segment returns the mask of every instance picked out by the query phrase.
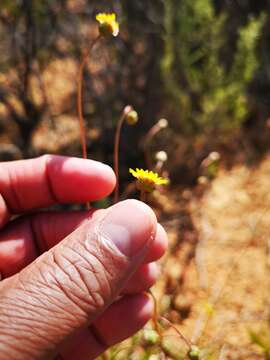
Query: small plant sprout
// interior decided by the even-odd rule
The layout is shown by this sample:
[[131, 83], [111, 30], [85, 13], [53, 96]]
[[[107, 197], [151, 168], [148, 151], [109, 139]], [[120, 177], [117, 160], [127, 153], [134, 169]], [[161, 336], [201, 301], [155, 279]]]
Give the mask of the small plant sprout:
[[123, 109], [123, 110], [118, 122], [117, 125], [115, 136], [114, 149], [114, 169], [116, 176], [117, 181], [116, 184], [114, 195], [114, 203], [118, 202], [119, 200], [119, 150], [120, 142], [121, 130], [124, 123], [125, 122], [131, 126], [135, 125], [138, 121], [138, 113], [134, 110], [132, 106], [128, 105]]
[[145, 194], [153, 192], [157, 186], [162, 185], [167, 185], [169, 182], [169, 180], [165, 178], [161, 177], [156, 173], [152, 171], [140, 169], [136, 168], [136, 170], [134, 170], [130, 168], [129, 171], [132, 175], [134, 177], [138, 180], [136, 184], [138, 189], [141, 193], [141, 200], [145, 200]]

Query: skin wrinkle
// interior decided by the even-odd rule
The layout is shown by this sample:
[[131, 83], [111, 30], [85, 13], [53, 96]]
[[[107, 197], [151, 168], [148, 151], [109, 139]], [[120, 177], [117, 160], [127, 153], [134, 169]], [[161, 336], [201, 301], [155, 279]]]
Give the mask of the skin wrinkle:
[[[32, 353], [26, 350], [25, 345], [22, 350], [17, 344], [16, 346], [17, 342], [14, 342], [14, 337], [11, 338], [10, 342], [8, 341], [4, 341], [1, 337], [1, 333], [0, 333], [0, 348], [1, 356], [1, 360], [16, 360], [20, 359], [21, 355], [22, 354], [26, 354], [29, 358], [29, 360], [32, 356]], [[6, 354], [6, 358], [2, 356]], [[5, 352], [5, 347], [8, 350], [6, 351]], [[9, 334], [4, 334], [5, 336]], [[1, 346], [1, 345], [5, 345], [3, 346]], [[13, 351], [11, 350], [14, 350], [14, 353]]]
[[[96, 252], [94, 255], [92, 248], [91, 250], [86, 247], [84, 242], [80, 243], [82, 247], [82, 252], [75, 251], [72, 247], [69, 246], [69, 249], [86, 262], [87, 266], [86, 268], [82, 262], [81, 267], [89, 273], [89, 267], [91, 267], [90, 271], [96, 278], [96, 280], [99, 284], [99, 288], [102, 288], [104, 293], [104, 280], [106, 283], [106, 298], [110, 298], [113, 293], [112, 288], [110, 285], [110, 280], [113, 279], [113, 274], [108, 269], [104, 262], [101, 259], [105, 256], [102, 254], [99, 256], [100, 251], [94, 251]], [[100, 279], [99, 275], [100, 271], [99, 272], [96, 270], [96, 266], [92, 266], [94, 260], [96, 264], [97, 262], [102, 266], [98, 267], [105, 272]], [[78, 271], [83, 281], [87, 284], [86, 278], [78, 266]], [[107, 262], [111, 264], [113, 261], [114, 256], [110, 256], [110, 261]], [[83, 254], [87, 254], [89, 256], [84, 256]], [[100, 248], [97, 249], [100, 250]], [[89, 286], [88, 289], [89, 292]]]
[[[39, 351], [39, 348], [45, 348], [47, 350], [49, 344], [49, 349], [53, 349], [57, 344], [54, 340], [55, 336], [49, 337], [45, 336], [51, 333], [55, 335], [58, 333], [61, 328], [65, 330], [68, 334], [73, 327], [69, 327], [65, 329], [58, 322], [55, 327], [51, 326], [52, 324], [45, 323], [46, 327], [46, 331], [44, 334], [42, 323], [44, 324], [43, 320], [44, 318], [44, 314], [36, 319], [35, 326], [33, 326], [33, 322], [35, 317], [38, 313], [36, 311], [34, 317], [31, 316], [23, 319], [27, 320], [24, 322], [19, 322], [20, 327], [16, 323], [18, 319], [22, 319], [22, 317], [16, 315], [16, 319], [15, 324], [11, 325], [9, 320], [7, 327], [8, 334], [14, 342], [14, 338], [16, 339], [17, 330], [21, 330], [18, 333], [26, 335], [23, 341], [24, 345], [28, 347], [27, 348], [35, 343], [36, 345], [34, 349], [35, 351]], [[31, 319], [31, 326], [28, 326], [29, 318]], [[17, 314], [18, 304], [16, 304], [16, 312]], [[31, 358], [37, 358], [32, 354]], [[20, 341], [22, 341], [22, 337], [20, 335]], [[74, 321], [72, 323], [74, 326]], [[25, 307], [22, 308], [25, 310]], [[13, 318], [13, 316], [10, 317]], [[35, 339], [35, 341], [32, 340]]]
[[[13, 318], [7, 315], [6, 316], [7, 320], [6, 324], [7, 326], [7, 330], [9, 330], [9, 335], [11, 331], [15, 334], [16, 334], [19, 329], [24, 331], [28, 330], [27, 331], [28, 336], [30, 331], [34, 336], [38, 336], [39, 335], [36, 331], [38, 331], [39, 327], [43, 328], [44, 327], [40, 325], [45, 325], [47, 329], [53, 330], [53, 331], [57, 330], [58, 331], [61, 326], [61, 324], [56, 325], [58, 326], [52, 326], [54, 325], [50, 324], [50, 320], [44, 320], [44, 316], [37, 319], [31, 317], [31, 326], [28, 326], [29, 318], [29, 316], [31, 313], [29, 310], [24, 308], [23, 311], [27, 310], [27, 314], [28, 316], [21, 316], [17, 314], [16, 315], [16, 321], [12, 322], [11, 319]], [[21, 320], [25, 320], [24, 322], [20, 322], [20, 324], [19, 325], [17, 321], [18, 319]], [[52, 339], [48, 338], [47, 337], [46, 341], [50, 341]], [[41, 337], [44, 341], [44, 336], [42, 333]], [[32, 329], [35, 328], [35, 331]], [[64, 328], [63, 325], [62, 328]], [[70, 329], [70, 327], [67, 328]]]
[[[41, 297], [40, 289], [42, 289], [42, 287], [37, 288], [36, 284], [41, 282], [39, 280], [33, 283], [33, 287], [31, 287], [32, 290], [28, 289], [30, 288], [25, 289], [24, 297], [25, 293], [29, 293], [30, 291], [30, 305], [34, 306], [40, 307], [40, 299], [42, 298], [46, 299], [45, 298], [49, 300], [52, 295], [52, 291], [57, 294], [53, 297], [57, 300], [53, 302], [55, 306], [58, 302], [62, 302], [64, 309], [67, 305], [67, 302], [63, 302], [63, 295], [62, 291], [57, 291], [58, 287], [56, 286], [52, 286], [48, 281], [47, 283], [44, 287], [45, 290], [50, 290], [46, 292], [44, 290]], [[62, 309], [63, 316], [64, 314], [63, 319], [68, 320], [74, 323], [74, 320], [78, 321], [78, 317], [82, 317], [82, 314], [74, 311], [74, 308], [72, 312], [65, 313]], [[48, 308], [44, 309], [49, 314], [53, 312], [54, 310], [47, 307]], [[39, 269], [39, 275], [43, 277], [43, 273], [41, 269]], [[66, 300], [68, 300], [69, 304], [73, 305], [72, 301], [71, 303], [68, 297]], [[37, 304], [32, 304], [34, 299]], [[53, 275], [52, 275], [55, 285], [55, 279]], [[35, 291], [34, 293], [33, 289], [37, 289], [36, 293]], [[29, 278], [27, 281], [28, 285], [29, 283]], [[47, 270], [50, 267], [46, 267]], [[69, 318], [72, 316], [71, 320]], [[59, 309], [61, 309], [60, 307], [59, 305]]]
[[[70, 295], [68, 289], [66, 289], [66, 286], [61, 284], [61, 281], [56, 277], [58, 276], [54, 276], [55, 283], [59, 288], [65, 296], [74, 307], [75, 304], [75, 308], [80, 310], [81, 315], [84, 317], [85, 314], [85, 310], [83, 308], [80, 304], [76, 303]], [[71, 283], [72, 283], [72, 279], [69, 274], [66, 273], [63, 269], [63, 268], [58, 265], [54, 255], [56, 254], [53, 254], [54, 262], [58, 270], [68, 278]], [[76, 312], [77, 314], [77, 311]], [[78, 317], [78, 314], [77, 315]]]
[[[32, 295], [31, 298], [31, 303], [26, 302], [25, 294], [23, 291], [24, 297], [22, 298], [18, 297], [18, 292], [17, 290], [15, 296], [14, 300], [12, 297], [10, 298], [7, 297], [3, 303], [4, 313], [8, 311], [10, 306], [12, 310], [12, 306], [13, 304], [16, 310], [20, 304], [23, 304], [19, 307], [24, 311], [27, 311], [30, 316], [29, 316], [24, 318], [29, 320], [29, 317], [31, 318], [31, 320], [39, 313], [36, 311], [36, 307], [46, 312], [50, 312], [52, 311], [48, 311], [48, 307], [46, 308], [47, 307], [42, 308], [39, 303], [38, 305], [37, 305], [32, 302], [34, 298]], [[37, 300], [39, 299], [35, 296], [35, 299]], [[56, 315], [54, 311], [54, 313], [54, 318]], [[19, 316], [16, 315], [18, 319]], [[74, 317], [72, 320], [73, 320], [74, 323]], [[28, 306], [26, 305], [30, 305], [30, 307]], [[9, 324], [10, 326], [10, 322], [9, 320]], [[22, 318], [24, 317], [19, 317]]]
[[[70, 323], [74, 323], [74, 319], [77, 319], [77, 314], [72, 314], [71, 312], [67, 313], [63, 313], [63, 308], [66, 304], [65, 303], [60, 301], [59, 295], [63, 294], [59, 291], [56, 292], [56, 295], [54, 296], [48, 296], [48, 294], [45, 294], [45, 297], [48, 303], [48, 304], [42, 302], [40, 298], [38, 299], [44, 306], [44, 310], [46, 310], [48, 309], [48, 305], [49, 303], [49, 307], [51, 307], [54, 314], [55, 315], [56, 314], [56, 310], [58, 310], [59, 318], [63, 320], [69, 320], [69, 317], [68, 319], [67, 314], [70, 318]], [[51, 298], [57, 298], [57, 301], [52, 301]], [[50, 291], [51, 294], [50, 295], [53, 293]], [[62, 303], [62, 307], [61, 305]]]
[[[82, 284], [84, 284], [85, 286], [84, 290], [79, 286], [77, 280], [76, 282], [75, 277], [71, 277], [68, 271], [67, 272], [68, 268], [66, 266], [65, 269], [62, 265], [58, 264], [59, 268], [70, 278], [70, 281], [72, 285], [70, 290], [72, 291], [72, 295], [67, 292], [69, 291], [66, 291], [70, 300], [78, 306], [79, 306], [81, 310], [85, 312], [89, 311], [89, 308], [95, 309], [96, 307], [94, 301], [89, 300], [92, 298], [92, 294], [89, 294], [89, 290], [88, 288], [85, 284], [79, 273], [76, 263], [71, 263], [67, 258], [62, 255], [64, 259], [70, 263], [70, 268], [73, 268], [79, 276], [81, 280]], [[78, 294], [76, 294], [76, 289], [72, 289], [74, 285], [79, 288], [83, 292], [81, 293], [87, 294], [86, 293], [90, 295], [90, 299], [87, 299], [87, 296], [78, 296]], [[78, 301], [75, 300], [78, 299]]]
[[[68, 265], [64, 265], [64, 266], [61, 265], [64, 272], [69, 276], [71, 280], [72, 286], [75, 285], [80, 291], [80, 292], [84, 293], [88, 292], [88, 289], [85, 283], [83, 282], [85, 281], [79, 271], [79, 268], [84, 266], [82, 265], [84, 264], [80, 264], [80, 259], [79, 259], [72, 261], [64, 254], [62, 254], [62, 259], [67, 262]], [[74, 277], [70, 275], [68, 271], [70, 269], [71, 269], [75, 270], [75, 274], [76, 273]], [[92, 273], [92, 272], [87, 269], [88, 270], [91, 275]]]
[[[94, 306], [92, 305], [97, 311], [101, 308], [103, 310], [105, 306], [105, 303], [104, 296], [100, 295], [100, 283], [101, 282], [96, 280], [96, 281], [99, 285], [97, 286], [97, 290], [91, 291], [91, 297], [92, 301], [94, 304]], [[95, 279], [97, 279], [99, 278], [95, 276]], [[89, 290], [88, 291], [89, 293]]]
[[[128, 260], [128, 257], [127, 257], [113, 244], [111, 240], [107, 239], [102, 233], [101, 230], [100, 230], [106, 216], [107, 216], [108, 212], [102, 214], [102, 216], [97, 224], [94, 224], [93, 234], [92, 236], [95, 236], [95, 241], [99, 244], [98, 249], [103, 249], [105, 254], [110, 256], [109, 257], [108, 261], [106, 255], [106, 261], [111, 264], [112, 262], [115, 267], [119, 266], [123, 267], [127, 264]], [[86, 234], [86, 239], [84, 243], [84, 248], [85, 246], [86, 251], [91, 252], [92, 242], [92, 241], [91, 234], [87, 233], [89, 234]], [[106, 267], [105, 267], [112, 278], [113, 276], [113, 271], [110, 272], [108, 268]]]
[[[32, 311], [32, 316], [28, 317], [32, 320], [30, 321], [34, 321], [34, 318], [40, 313], [36, 310], [38, 309], [42, 309], [40, 318], [39, 316], [39, 322], [41, 317], [43, 320], [44, 312], [49, 314], [53, 313], [54, 318], [55, 316], [56, 315], [54, 311], [52, 313], [52, 309], [48, 310], [48, 308], [44, 308], [40, 307], [40, 302], [39, 300], [39, 304], [33, 304], [33, 299], [37, 300], [37, 302], [40, 297], [40, 295], [38, 291], [35, 293], [31, 292], [30, 298], [31, 298], [30, 302], [27, 304], [30, 305], [30, 310], [29, 308], [27, 309], [30, 313], [30, 315]], [[23, 308], [24, 310], [26, 309], [25, 305], [26, 303], [25, 298], [25, 294], [30, 291], [23, 286], [24, 290], [22, 292], [24, 296], [24, 298], [21, 298], [20, 301], [24, 304]], [[48, 297], [48, 294], [45, 294], [46, 297]], [[65, 315], [64, 319], [66, 319], [66, 314], [63, 315]], [[17, 306], [18, 303], [14, 305]], [[72, 320], [74, 321], [74, 316]], [[46, 324], [46, 322], [43, 323]], [[48, 318], [50, 317], [45, 317]]]
[[[98, 227], [94, 221], [94, 230], [92, 233], [88, 227], [89, 223], [88, 221], [87, 232], [82, 230], [79, 240], [75, 235], [71, 242], [68, 243], [68, 246], [72, 248], [77, 254], [79, 252], [74, 250], [76, 248], [80, 245], [83, 249], [80, 254], [87, 262], [91, 269], [94, 275], [97, 272], [96, 269], [98, 267], [93, 265], [93, 260], [96, 265], [98, 261], [101, 265], [100, 267], [103, 271], [105, 270], [110, 276], [112, 278], [113, 269], [115, 268], [119, 269], [125, 267], [127, 262], [127, 258], [114, 246], [108, 246], [108, 243], [104, 244], [104, 241], [100, 241], [100, 235], [97, 231]], [[108, 277], [103, 274], [101, 279], [107, 281], [107, 288], [106, 292], [109, 294], [105, 297], [108, 299], [112, 291]], [[98, 224], [106, 216], [107, 212], [104, 212], [99, 218]], [[111, 264], [112, 271], [109, 271], [103, 262]], [[86, 254], [92, 257], [88, 259], [84, 257]], [[100, 284], [99, 289], [104, 288], [104, 284], [102, 284], [102, 288]], [[101, 281], [98, 276], [96, 278], [97, 281]], [[91, 289], [93, 289], [93, 284], [91, 284]], [[100, 260], [104, 258], [104, 262]], [[92, 247], [94, 243], [96, 246]], [[102, 307], [104, 304], [104, 299], [103, 301]], [[81, 239], [85, 239], [82, 241]]]
[[[11, 339], [10, 344], [8, 341], [8, 346], [11, 345], [11, 348], [14, 347], [18, 350], [19, 354], [27, 353], [29, 357], [32, 353], [34, 350], [36, 353], [36, 346], [33, 347], [34, 342], [30, 340], [32, 340], [32, 335], [39, 340], [39, 344], [44, 342], [45, 337], [43, 333], [39, 336], [38, 330], [39, 322], [36, 323], [35, 332], [33, 326], [28, 326], [28, 320], [30, 319], [18, 315], [18, 302], [15, 306], [16, 312], [16, 320], [13, 322], [11, 322], [14, 317], [13, 315], [9, 316], [8, 314], [6, 315], [7, 321], [6, 327], [7, 333], [3, 327], [4, 322], [2, 322], [1, 333], [5, 335], [5, 338], [10, 337]], [[17, 346], [14, 345], [17, 344], [17, 339], [19, 344], [22, 339], [21, 333], [26, 335], [24, 339], [24, 345], [22, 350]], [[18, 318], [19, 319], [27, 320], [24, 322], [17, 322]], [[29, 353], [25, 351], [25, 348], [29, 349]], [[26, 307], [21, 307], [24, 312]], [[3, 320], [3, 316], [1, 316], [1, 320]], [[18, 338], [17, 334], [21, 335]], [[32, 348], [32, 352], [30, 352], [31, 348]], [[9, 356], [8, 359], [12, 359]], [[4, 309], [7, 310], [9, 309]]]
[[[49, 322], [44, 321], [44, 317], [34, 320], [36, 319], [31, 319], [32, 323], [28, 326], [29, 318], [25, 316], [20, 316], [16, 314], [16, 320], [26, 320], [24, 321], [20, 321], [18, 325], [17, 321], [13, 323], [9, 321], [9, 328], [12, 324], [12, 329], [7, 328], [7, 332], [9, 330], [6, 334], [13, 337], [13, 338], [17, 336], [15, 334], [24, 332], [27, 336], [24, 340], [31, 338], [31, 333], [33, 336], [33, 338], [37, 338], [40, 342], [50, 343], [52, 339], [49, 337], [44, 336], [44, 332], [38, 330], [43, 329], [43, 325], [45, 325], [48, 331], [48, 333], [52, 330], [55, 334], [55, 330], [58, 331], [58, 326], [56, 327], [52, 326]], [[21, 335], [18, 339], [20, 340], [22, 339]]]
[[[98, 266], [96, 267], [100, 270], [98, 271], [96, 270], [94, 265], [94, 273], [96, 281], [98, 285], [97, 291], [93, 293], [97, 295], [95, 297], [97, 304], [97, 309], [100, 308], [104, 307], [105, 304], [108, 303], [108, 299], [112, 298], [114, 292], [112, 286], [111, 286], [108, 274], [111, 276], [106, 267], [102, 261], [102, 255], [100, 256], [91, 252], [89, 248], [86, 253], [90, 256], [89, 260], [91, 264], [93, 260]], [[104, 295], [102, 297], [98, 297], [99, 288], [100, 289], [102, 289], [101, 293]]]
[[[102, 281], [103, 279], [99, 279], [99, 272], [94, 268], [98, 265], [94, 266], [93, 263], [97, 263], [97, 259], [95, 255], [89, 254], [91, 257], [91, 259], [89, 259], [89, 264], [87, 260], [87, 266], [91, 268], [86, 270], [88, 271], [86, 272], [90, 273], [89, 279], [91, 279], [90, 284], [92, 286], [88, 286], [87, 283], [86, 277], [81, 275], [80, 266], [76, 266], [76, 261], [73, 265], [86, 287], [87, 293], [92, 301], [88, 301], [88, 309], [87, 309], [89, 312], [89, 306], [90, 304], [91, 308], [96, 309], [103, 308], [105, 304], [103, 297], [99, 296], [98, 300], [96, 294], [103, 291], [99, 290], [101, 289], [103, 290]], [[98, 284], [97, 287], [97, 291], [93, 291], [93, 279]], [[72, 249], [75, 253], [75, 254], [81, 258], [85, 261], [83, 257]]]
[[[53, 308], [55, 308], [57, 303], [62, 303], [62, 309], [60, 305], [59, 304], [58, 309], [62, 310], [63, 315], [63, 320], [69, 320], [68, 316], [69, 317], [73, 317], [71, 319], [73, 323], [77, 323], [79, 318], [84, 319], [85, 317], [85, 311], [82, 311], [77, 305], [76, 308], [76, 312], [74, 308], [74, 303], [70, 298], [70, 296], [66, 296], [66, 292], [64, 298], [63, 296], [63, 292], [62, 287], [58, 285], [59, 283], [53, 274], [52, 275], [54, 285], [53, 286], [47, 287], [48, 291], [48, 293], [44, 293], [44, 297], [46, 297], [51, 305], [51, 312], [55, 310]], [[65, 312], [64, 313], [63, 308], [68, 308], [66, 307], [72, 308], [72, 311]], [[49, 300], [52, 296], [53, 292], [56, 293], [53, 297], [56, 300], [51, 302]]]
[[[27, 308], [23, 308], [24, 313], [25, 312], [27, 311], [28, 316], [24, 316], [16, 314], [16, 321], [12, 322], [12, 317], [7, 315], [2, 316], [1, 321], [2, 325], [7, 325], [7, 328], [11, 329], [11, 324], [12, 326], [12, 330], [16, 330], [19, 328], [24, 328], [24, 326], [19, 327], [17, 324], [17, 319], [24, 320], [25, 320], [25, 327], [27, 327], [27, 322], [29, 322], [29, 317], [31, 316], [31, 321], [35, 324], [39, 326], [40, 324], [45, 325], [48, 327], [50, 324], [50, 320], [46, 321], [44, 320], [45, 316], [40, 317], [37, 319], [35, 319], [36, 312], [33, 312], [32, 309]], [[54, 317], [60, 319], [58, 320], [62, 320], [63, 319], [57, 317], [54, 313]], [[60, 324], [54, 329], [59, 329]], [[67, 328], [72, 328], [72, 326], [67, 326]], [[5, 322], [4, 320], [6, 317], [7, 321]], [[62, 326], [63, 330], [66, 326]], [[32, 329], [32, 326], [29, 328]], [[31, 314], [32, 313], [33, 317]]]
[[[28, 286], [27, 292], [31, 294], [31, 303], [32, 305], [32, 300], [36, 300], [39, 302], [41, 302], [41, 300], [43, 297], [49, 299], [48, 293], [45, 291], [46, 289], [50, 291], [50, 295], [51, 295], [53, 290], [56, 294], [57, 297], [63, 293], [61, 291], [56, 288], [58, 287], [49, 288], [49, 284], [48, 281], [44, 282], [44, 284], [41, 284], [43, 283], [39, 281], [39, 285], [45, 285], [43, 286], [39, 286], [37, 290], [37, 291], [30, 290], [30, 288], [32, 289], [36, 289], [36, 282], [31, 282], [31, 279], [30, 282], [28, 277], [27, 283], [31, 286]], [[40, 271], [39, 273], [42, 278], [44, 278], [43, 272]], [[62, 304], [65, 305], [65, 303]], [[48, 273], [49, 275], [49, 270]], [[44, 296], [39, 296], [42, 295]]]
[[[102, 260], [104, 257], [105, 252], [103, 250], [101, 253], [101, 246], [97, 249], [99, 250], [97, 254], [95, 256], [109, 276], [106, 277], [111, 279], [115, 276], [113, 276], [113, 271], [111, 271], [109, 270], [109, 266], [106, 265], [106, 261], [102, 261]], [[109, 256], [109, 259], [108, 264], [111, 264], [116, 265], [115, 256], [115, 254], [109, 253], [106, 250], [106, 260], [107, 260]], [[94, 256], [85, 242], [83, 242], [82, 245], [83, 247], [86, 251], [86, 253], [89, 253], [93, 255]], [[99, 236], [97, 233], [97, 238], [99, 238]], [[110, 283], [108, 281], [109, 285], [110, 287]], [[101, 254], [100, 255], [100, 256], [97, 255]]]

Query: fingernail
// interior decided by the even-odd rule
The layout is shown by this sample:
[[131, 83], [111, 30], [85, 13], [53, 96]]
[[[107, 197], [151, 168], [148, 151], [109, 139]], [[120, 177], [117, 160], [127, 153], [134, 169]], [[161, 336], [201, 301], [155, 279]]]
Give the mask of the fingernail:
[[128, 257], [132, 257], [134, 256], [148, 246], [155, 233], [156, 225], [156, 218], [151, 208], [143, 203], [136, 200], [126, 200], [115, 205], [110, 208], [107, 215], [103, 219], [100, 225], [100, 235], [104, 237], [107, 240], [112, 242], [118, 249], [121, 253]]

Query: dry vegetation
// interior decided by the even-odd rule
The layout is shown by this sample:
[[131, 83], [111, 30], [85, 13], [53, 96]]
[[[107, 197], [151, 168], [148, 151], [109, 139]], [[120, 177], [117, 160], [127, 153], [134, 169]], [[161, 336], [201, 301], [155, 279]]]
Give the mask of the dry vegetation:
[[[164, 211], [161, 218], [169, 233], [170, 247], [168, 254], [161, 262], [161, 277], [153, 291], [158, 301], [160, 313], [177, 326], [186, 337], [197, 343], [202, 350], [202, 359], [266, 359], [270, 347], [269, 326], [270, 256], [269, 252], [270, 212], [269, 182], [270, 170], [270, 155], [266, 157], [257, 167], [248, 167], [244, 165], [238, 165], [229, 170], [221, 169], [215, 179], [202, 195], [198, 196], [188, 191], [174, 190], [158, 196], [154, 202], [164, 203]], [[146, 329], [136, 346], [131, 346], [129, 352], [121, 351], [116, 358], [144, 359], [184, 359], [186, 346], [173, 329], [166, 328], [163, 332], [162, 346], [156, 343]], [[251, 333], [256, 334], [261, 341], [266, 343], [265, 349], [253, 343]], [[116, 349], [126, 348], [131, 345], [123, 344]]]

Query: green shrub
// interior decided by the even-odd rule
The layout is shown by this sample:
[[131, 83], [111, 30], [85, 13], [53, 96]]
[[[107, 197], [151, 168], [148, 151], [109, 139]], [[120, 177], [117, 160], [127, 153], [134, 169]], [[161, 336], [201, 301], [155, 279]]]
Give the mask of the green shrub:
[[161, 68], [168, 104], [168, 110], [175, 118], [179, 118], [181, 129], [194, 133], [210, 128], [217, 128], [221, 130], [235, 129], [243, 123], [247, 114], [247, 87], [252, 79], [258, 66], [258, 62], [256, 54], [256, 48], [267, 16], [262, 12], [258, 17], [250, 17], [245, 25], [239, 29], [235, 52], [230, 42], [226, 52], [226, 46], [230, 40], [228, 33], [230, 22], [229, 16], [225, 11], [216, 13], [212, 0], [183, 0], [179, 3], [175, 0], [167, 0], [163, 3], [165, 8], [164, 23], [164, 55], [161, 61]]

